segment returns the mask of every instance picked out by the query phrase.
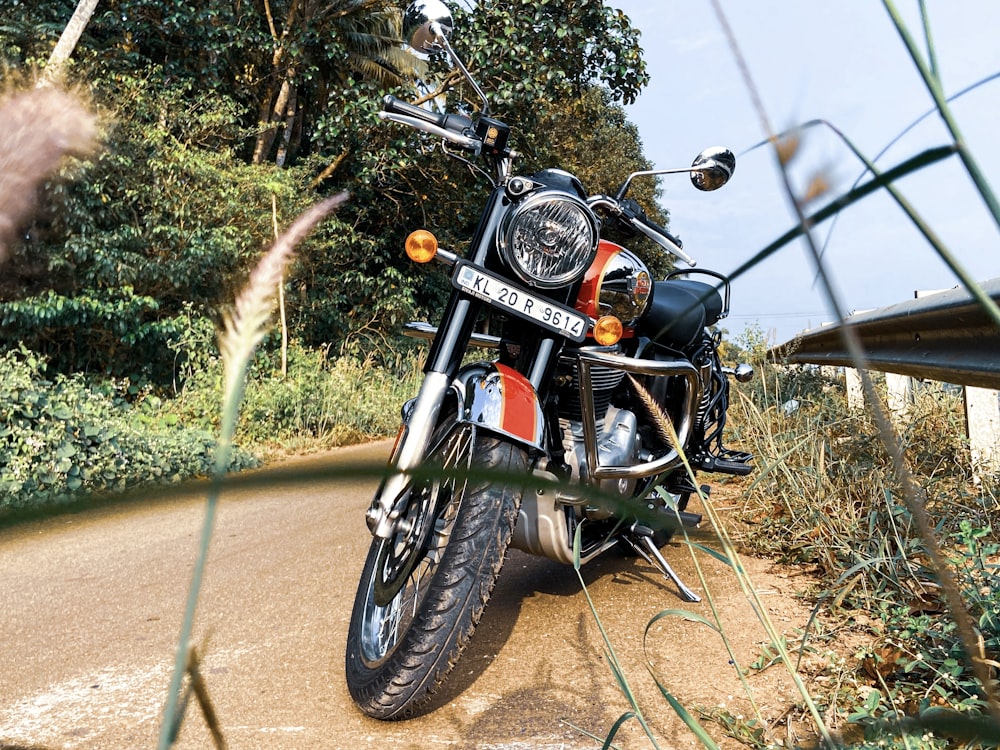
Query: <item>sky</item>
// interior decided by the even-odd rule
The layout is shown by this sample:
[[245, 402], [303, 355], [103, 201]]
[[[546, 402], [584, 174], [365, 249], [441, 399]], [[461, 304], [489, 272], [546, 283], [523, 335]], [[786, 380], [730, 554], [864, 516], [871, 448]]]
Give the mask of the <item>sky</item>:
[[[738, 156], [733, 180], [717, 192], [699, 193], [684, 176], [662, 177], [662, 205], [671, 212], [670, 227], [701, 267], [728, 274], [795, 225], [794, 211], [784, 191], [773, 150], [753, 147], [765, 138], [765, 131], [710, 0], [605, 0], [607, 5], [623, 10], [639, 30], [651, 83], [626, 111], [639, 130], [645, 153], [657, 168], [686, 167], [705, 146], [724, 145]], [[774, 131], [782, 131], [814, 119], [826, 119], [872, 159], [932, 106], [932, 100], [884, 6], [877, 0], [719, 0]], [[844, 314], [883, 307], [912, 299], [915, 292], [954, 288], [959, 282], [884, 191], [844, 210], [833, 227], [826, 221], [816, 232]], [[731, 317], [721, 324], [734, 336], [758, 326], [772, 344], [783, 343], [802, 331], [836, 319], [816, 278], [815, 265], [800, 239], [733, 281]], [[1000, 277], [1000, 231], [956, 156], [901, 179], [897, 186], [975, 280]], [[931, 32], [946, 96], [1000, 71], [1000, 0], [927, 0]], [[951, 104], [963, 136], [994, 190], [1000, 191], [1000, 78], [980, 87]], [[799, 151], [789, 167], [798, 192], [818, 172], [828, 177], [831, 197], [847, 192], [864, 168], [830, 128], [804, 130]], [[928, 148], [951, 142], [940, 117], [934, 114], [912, 129], [879, 159], [878, 166], [887, 169]], [[894, 0], [919, 47], [926, 48], [917, 0]]]

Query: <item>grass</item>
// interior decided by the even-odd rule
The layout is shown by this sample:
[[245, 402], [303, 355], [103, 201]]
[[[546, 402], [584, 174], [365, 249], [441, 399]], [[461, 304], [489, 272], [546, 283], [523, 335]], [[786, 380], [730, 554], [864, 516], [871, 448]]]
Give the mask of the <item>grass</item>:
[[[277, 353], [261, 352], [250, 368], [245, 382], [241, 421], [236, 428], [234, 440], [264, 457], [316, 451], [394, 434], [398, 428], [400, 406], [419, 390], [422, 360], [420, 350], [403, 351], [387, 357], [383, 352], [378, 359], [348, 354], [332, 358], [326, 351], [304, 348], [293, 343], [289, 351], [286, 375], [281, 375]], [[212, 356], [192, 375], [180, 395], [164, 407], [181, 421], [207, 429], [219, 429], [219, 405], [222, 400], [222, 364], [218, 357]]]
[[[260, 260], [246, 285], [224, 318], [224, 328], [219, 337], [219, 347], [223, 363], [223, 397], [220, 434], [211, 488], [208, 494], [199, 550], [196, 558], [177, 647], [174, 668], [165, 704], [158, 747], [164, 750], [174, 744], [183, 719], [182, 680], [189, 674], [192, 684], [198, 684], [197, 660], [191, 641], [195, 615], [204, 575], [223, 480], [227, 472], [242, 401], [247, 370], [254, 353], [266, 334], [280, 284], [297, 245], [314, 226], [346, 199], [347, 195], [336, 195], [318, 203], [300, 215]], [[226, 747], [220, 728], [213, 721], [214, 713], [205, 707], [210, 704], [198, 696], [217, 747]]]
[[[893, 697], [878, 710], [865, 712], [841, 695], [824, 695], [823, 703], [843, 708], [842, 720], [878, 728], [897, 706], [904, 705], [910, 719], [932, 708], [979, 712], [989, 707], [971, 670], [942, 593], [940, 571], [901, 495], [902, 489], [869, 414], [849, 412], [842, 382], [808, 368], [778, 369], [762, 361], [762, 376], [751, 393], [743, 393], [731, 412], [744, 444], [766, 458], [758, 476], [745, 483], [742, 505], [733, 514], [741, 547], [811, 569], [819, 577], [811, 596], [824, 632], [859, 645], [857, 652], [845, 653], [845, 671], [832, 683], [852, 685], [871, 700], [869, 690]], [[980, 485], [973, 485], [967, 446], [963, 437], [962, 402], [952, 388], [922, 387], [900, 433], [934, 529], [956, 581], [966, 610], [976, 623], [982, 649], [992, 653], [997, 633], [993, 614], [1000, 601], [993, 564], [1000, 511], [996, 503], [996, 477], [986, 477]], [[933, 643], [938, 655], [935, 668], [912, 661], [922, 642]], [[948, 670], [949, 680], [937, 680], [937, 699], [927, 693], [928, 676]], [[903, 650], [883, 650], [890, 639], [906, 640], [910, 661], [905, 661]], [[800, 406], [790, 414], [781, 407], [794, 399]]]

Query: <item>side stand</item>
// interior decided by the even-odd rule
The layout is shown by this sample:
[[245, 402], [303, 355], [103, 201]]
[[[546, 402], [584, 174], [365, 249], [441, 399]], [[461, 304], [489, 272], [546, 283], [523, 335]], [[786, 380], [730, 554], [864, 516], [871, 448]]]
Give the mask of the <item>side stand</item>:
[[683, 600], [690, 602], [698, 602], [702, 600], [696, 593], [686, 586], [662, 555], [653, 541], [653, 530], [636, 523], [630, 528], [631, 533], [623, 536], [623, 540], [640, 556], [650, 564], [660, 569], [664, 576], [677, 587]]

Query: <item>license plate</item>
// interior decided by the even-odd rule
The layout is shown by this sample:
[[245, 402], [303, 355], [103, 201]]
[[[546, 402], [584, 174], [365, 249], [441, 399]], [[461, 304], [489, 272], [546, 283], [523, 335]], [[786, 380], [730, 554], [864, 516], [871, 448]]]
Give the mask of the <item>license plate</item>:
[[584, 341], [589, 327], [589, 318], [575, 310], [540, 297], [520, 286], [486, 272], [479, 268], [465, 263], [459, 263], [452, 278], [453, 284], [462, 291], [551, 331], [578, 342]]

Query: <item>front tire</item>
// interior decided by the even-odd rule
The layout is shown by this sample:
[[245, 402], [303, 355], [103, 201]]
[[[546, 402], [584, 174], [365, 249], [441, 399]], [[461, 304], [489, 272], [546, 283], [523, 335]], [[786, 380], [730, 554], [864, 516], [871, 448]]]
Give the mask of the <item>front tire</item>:
[[[496, 582], [511, 536], [523, 490], [491, 484], [488, 480], [446, 478], [421, 483], [410, 490], [410, 512], [394, 538], [373, 540], [363, 569], [349, 627], [346, 655], [346, 677], [351, 696], [364, 713], [379, 719], [407, 719], [421, 712], [459, 659], [481, 617]], [[527, 474], [528, 461], [525, 449], [466, 425], [457, 425], [428, 459], [448, 470], [468, 468]]]

